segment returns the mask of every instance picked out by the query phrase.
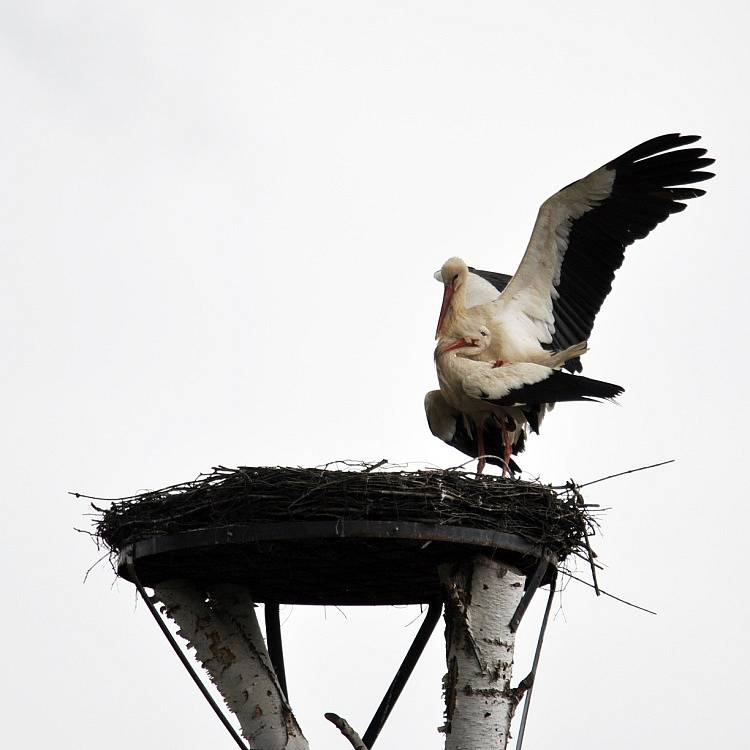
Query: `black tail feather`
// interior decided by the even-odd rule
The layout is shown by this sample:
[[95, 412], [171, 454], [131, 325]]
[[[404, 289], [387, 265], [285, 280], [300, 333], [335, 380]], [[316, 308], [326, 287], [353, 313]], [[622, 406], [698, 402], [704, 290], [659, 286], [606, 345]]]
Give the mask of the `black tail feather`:
[[510, 392], [507, 396], [500, 399], [484, 399], [491, 403], [502, 406], [519, 405], [528, 405], [569, 401], [591, 401], [612, 399], [622, 394], [624, 390], [621, 386], [589, 378], [560, 371], [553, 371], [547, 379], [537, 383], [523, 386]]

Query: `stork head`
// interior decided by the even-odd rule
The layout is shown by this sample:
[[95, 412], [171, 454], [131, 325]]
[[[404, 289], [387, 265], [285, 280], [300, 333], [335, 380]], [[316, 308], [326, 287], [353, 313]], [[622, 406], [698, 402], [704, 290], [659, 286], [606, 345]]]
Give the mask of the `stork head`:
[[456, 292], [465, 284], [468, 273], [468, 268], [465, 262], [461, 259], [457, 257], [452, 257], [445, 262], [439, 271], [435, 273], [434, 278], [444, 284], [444, 293], [439, 317], [435, 337], [439, 337], [448, 312], [451, 307], [453, 298]]
[[464, 326], [452, 332], [450, 336], [441, 338], [438, 344], [438, 353], [443, 354], [454, 351], [460, 356], [472, 357], [478, 355], [489, 347], [491, 339], [490, 330], [485, 326], [482, 325], [478, 326]]

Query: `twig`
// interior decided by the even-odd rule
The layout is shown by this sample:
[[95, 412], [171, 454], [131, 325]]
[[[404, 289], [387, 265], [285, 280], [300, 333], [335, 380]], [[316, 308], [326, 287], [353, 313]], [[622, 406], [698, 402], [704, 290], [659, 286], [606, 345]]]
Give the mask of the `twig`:
[[598, 583], [596, 571], [596, 566], [594, 560], [594, 553], [591, 547], [587, 530], [585, 524], [582, 527], [583, 535], [588, 553], [588, 561], [590, 565], [593, 583], [596, 595], [600, 597], [601, 593]]
[[588, 555], [585, 556], [575, 551], [574, 551], [569, 554], [571, 554], [586, 562], [592, 562], [595, 567], [600, 570], [604, 570], [604, 566], [596, 562], [593, 562]]
[[388, 463], [388, 459], [385, 458], [373, 464], [367, 466], [363, 471], [363, 473], [368, 473]]
[[[618, 597], [600, 588], [599, 591], [606, 596], [625, 604], [631, 607], [656, 616], [658, 613]], [[559, 572], [591, 588], [595, 588], [593, 585], [573, 575], [567, 571], [561, 569]]]
[[[582, 526], [582, 531], [591, 571], [594, 588], [597, 596], [601, 595], [596, 573], [596, 565], [594, 561], [595, 555], [591, 546], [585, 521]], [[580, 493], [579, 489], [572, 478], [569, 482], [570, 489], [579, 505], [583, 506], [584, 500]]]
[[577, 485], [579, 489], [610, 479], [641, 471], [666, 465], [675, 462], [675, 458], [662, 462], [625, 471], [599, 478], [583, 484]]
[[339, 729], [342, 734], [350, 743], [355, 750], [368, 750], [360, 737], [354, 729], [349, 724], [346, 720], [334, 713], [329, 712], [324, 714], [325, 718], [335, 725]]
[[105, 559], [109, 557], [111, 553], [109, 551], [103, 555], [90, 566], [86, 572], [83, 581], [84, 585], [86, 583], [89, 575], [94, 568]]

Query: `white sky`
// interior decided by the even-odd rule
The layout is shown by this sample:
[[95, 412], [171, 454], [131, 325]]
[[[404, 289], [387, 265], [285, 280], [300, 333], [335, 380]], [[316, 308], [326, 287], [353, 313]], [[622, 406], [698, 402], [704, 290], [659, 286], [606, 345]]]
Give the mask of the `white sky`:
[[[480, 267], [513, 272], [520, 258], [540, 202], [552, 192], [648, 137], [675, 130], [701, 133], [718, 164], [707, 195], [631, 249], [595, 327], [585, 373], [626, 387], [620, 406], [562, 405], [518, 461], [546, 481], [583, 480], [672, 457], [676, 465], [591, 487], [586, 499], [611, 508], [597, 542], [604, 588], [660, 611], [654, 618], [569, 585], [548, 633], [525, 745], [532, 748], [736, 747], [745, 736], [748, 599], [743, 593], [748, 499], [744, 485], [747, 345], [745, 322], [748, 147], [746, 4], [681, 2], [578, 3], [316, 2], [24, 2], [0, 2], [0, 175], [0, 285], [4, 483], [0, 561], [4, 574], [3, 738], [12, 746], [90, 749], [230, 747], [230, 742], [127, 584], [116, 584], [106, 563], [81, 582], [97, 551], [73, 526], [86, 525], [84, 504], [65, 495], [71, 489], [110, 497], [182, 481], [218, 463], [313, 465], [346, 457], [455, 465], [460, 456], [428, 433], [421, 398], [436, 383], [430, 354], [441, 292], [431, 273], [453, 253]], [[347, 746], [321, 715], [333, 709], [363, 731], [417, 626], [415, 609], [337, 610], [294, 608], [283, 611], [291, 696], [312, 748]], [[440, 748], [442, 636], [437, 632], [376, 747]], [[518, 678], [525, 675], [543, 601], [541, 596], [520, 631]]]

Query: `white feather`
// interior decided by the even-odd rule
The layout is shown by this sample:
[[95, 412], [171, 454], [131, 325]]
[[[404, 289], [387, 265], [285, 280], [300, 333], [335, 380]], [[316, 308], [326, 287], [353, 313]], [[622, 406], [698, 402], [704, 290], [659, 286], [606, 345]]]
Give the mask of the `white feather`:
[[500, 293], [496, 287], [479, 275], [469, 272], [466, 281], [466, 306], [470, 308], [490, 303], [498, 298]]

